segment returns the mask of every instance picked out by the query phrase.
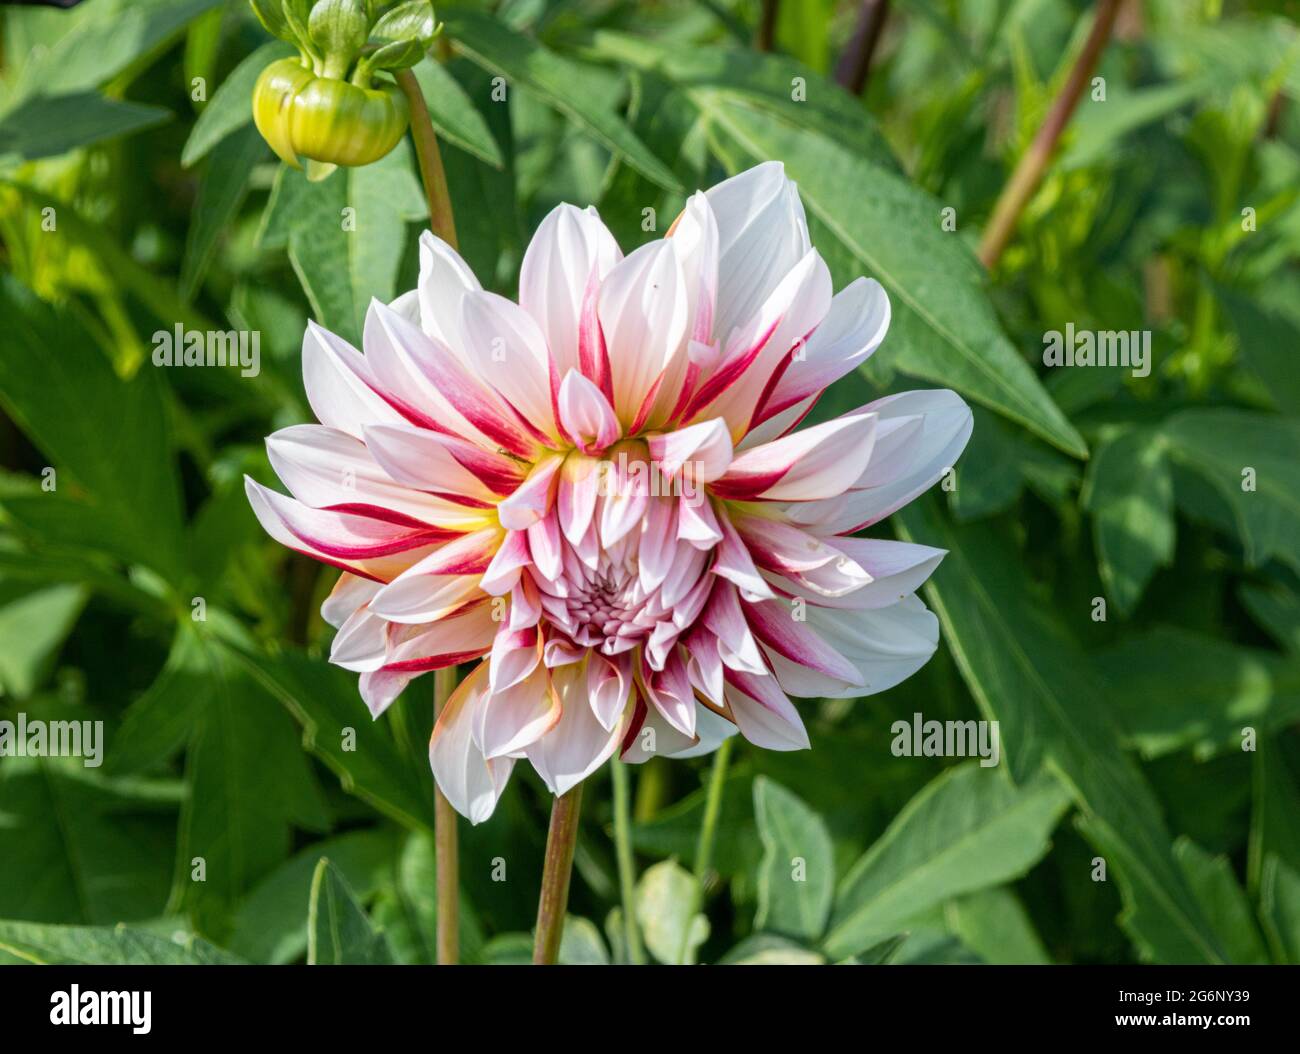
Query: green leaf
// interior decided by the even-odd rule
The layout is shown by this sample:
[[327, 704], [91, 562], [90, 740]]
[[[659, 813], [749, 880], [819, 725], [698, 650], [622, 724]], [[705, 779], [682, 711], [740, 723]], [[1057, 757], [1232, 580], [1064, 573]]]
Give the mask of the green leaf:
[[39, 95], [26, 99], [0, 119], [0, 156], [13, 155], [24, 160], [54, 157], [72, 150], [128, 135], [166, 122], [173, 115], [164, 108], [108, 99], [91, 90], [72, 94], [53, 96]]
[[77, 544], [101, 548], [154, 568], [175, 583], [182, 569], [180, 498], [172, 462], [168, 420], [156, 371], [145, 367], [128, 381], [118, 377], [74, 317], [46, 305], [12, 278], [0, 279], [0, 314], [7, 320], [0, 338], [0, 404], [44, 452], [59, 475], [57, 491], [6, 502], [9, 511], [37, 529], [65, 530]]
[[278, 40], [263, 45], [244, 58], [223, 81], [200, 111], [181, 154], [181, 164], [188, 169], [200, 161], [219, 143], [239, 128], [252, 124], [252, 92], [258, 78], [270, 63], [297, 53], [294, 47]]
[[227, 648], [217, 641], [204, 641], [210, 693], [195, 721], [186, 757], [186, 778], [190, 792], [181, 813], [173, 906], [196, 909], [207, 933], [219, 932], [230, 926], [232, 909], [253, 886], [289, 856], [292, 826], [320, 829], [328, 823], [294, 725], [257, 684]]
[[340, 777], [344, 788], [408, 828], [433, 831], [433, 782], [426, 766], [421, 772], [410, 765], [383, 723], [371, 720], [357, 691], [355, 674], [287, 650], [271, 658], [244, 651], [238, 655], [264, 687], [280, 700], [302, 725], [304, 745]]
[[1265, 862], [1261, 884], [1260, 912], [1278, 962], [1300, 966], [1300, 873], [1288, 866], [1275, 856], [1271, 856]]
[[1117, 609], [1125, 615], [1134, 609], [1157, 567], [1169, 566], [1174, 558], [1175, 526], [1173, 511], [1173, 480], [1166, 462], [1164, 439], [1154, 430], [1131, 429], [1101, 443], [1091, 459], [1082, 502], [1092, 512], [1100, 572], [1108, 593]]
[[[436, 856], [432, 838], [417, 832], [409, 835], [400, 850], [396, 868], [396, 881], [381, 893], [372, 914], [375, 924], [384, 926], [390, 945], [402, 961], [421, 964], [435, 964], [437, 960], [437, 898], [429, 893], [436, 888]], [[459, 940], [462, 962], [477, 962], [484, 948], [484, 933], [468, 889], [462, 882], [459, 904]], [[460, 863], [464, 873], [468, 868], [465, 845]], [[531, 960], [531, 950], [524, 961]]]
[[110, 772], [116, 776], [134, 775], [165, 763], [182, 747], [212, 693], [213, 683], [207, 654], [198, 636], [188, 626], [182, 625], [177, 631], [165, 665], [148, 689], [128, 707], [113, 740], [107, 761]]
[[[758, 866], [761, 844], [754, 821], [752, 779], [749, 772], [732, 770], [724, 783], [713, 857], [713, 867], [721, 875], [732, 876], [751, 871]], [[634, 846], [637, 851], [657, 857], [675, 856], [690, 866], [694, 864], [707, 797], [707, 788], [702, 788], [658, 812], [652, 819], [634, 823], [632, 833]]]
[[1180, 412], [1163, 426], [1172, 457], [1205, 480], [1231, 508], [1250, 565], [1256, 566], [1275, 556], [1300, 570], [1300, 460], [1295, 456], [1300, 447], [1300, 421], [1249, 411], [1227, 408], [1199, 408]]
[[1098, 667], [1111, 685], [1104, 699], [1124, 730], [1125, 738], [1149, 759], [1189, 748], [1199, 760], [1227, 750], [1241, 750], [1243, 729], [1249, 726], [1263, 732], [1300, 717], [1300, 662], [1178, 628], [1160, 627], [1143, 634], [1126, 637], [1096, 656]]
[[1175, 856], [1193, 892], [1216, 931], [1231, 962], [1237, 964], [1266, 964], [1269, 958], [1249, 901], [1234, 873], [1230, 862], [1225, 855], [1212, 856], [1184, 835], [1174, 843]]
[[53, 658], [71, 631], [86, 602], [86, 590], [78, 585], [63, 584], [25, 592], [11, 599], [0, 600], [0, 693], [22, 700], [30, 696], [48, 674]]
[[11, 99], [17, 101], [37, 94], [60, 95], [95, 87], [117, 78], [179, 35], [192, 20], [219, 4], [222, 0], [99, 0], [64, 34], [49, 47], [22, 64], [12, 88]]
[[308, 932], [302, 906], [309, 902], [315, 871], [326, 857], [362, 899], [370, 898], [391, 876], [392, 865], [400, 845], [400, 834], [394, 828], [382, 827], [355, 831], [314, 843], [292, 857], [258, 884], [240, 906], [230, 944], [231, 950], [251, 962], [281, 964], [297, 960], [307, 952]]
[[1223, 961], [1223, 953], [1176, 865], [1159, 805], [1137, 766], [1121, 752], [1119, 728], [1097, 704], [1107, 688], [1062, 624], [1030, 595], [1023, 572], [1023, 558], [998, 530], [984, 523], [958, 528], [940, 514], [931, 500], [912, 503], [893, 519], [902, 538], [948, 549], [948, 555], [926, 589], [941, 622], [943, 637], [985, 718], [999, 720], [1003, 752], [1016, 779], [1027, 779], [1047, 759], [1090, 819], [1088, 835], [1104, 845], [1115, 871], [1127, 876], [1133, 897], [1143, 905], [1140, 920], [1146, 953], [1164, 962]]
[[371, 35], [374, 39], [390, 41], [415, 41], [427, 46], [435, 37], [435, 22], [433, 4], [428, 0], [406, 0], [385, 12], [372, 27]]
[[270, 154], [257, 129], [250, 124], [234, 132], [224, 141], [220, 158], [209, 164], [202, 178], [194, 207], [181, 270], [180, 286], [183, 296], [192, 300], [216, 251], [219, 238], [231, 229], [248, 190], [249, 180], [256, 165]]
[[501, 151], [485, 120], [454, 76], [439, 62], [425, 62], [416, 66], [413, 72], [419, 84], [435, 129], [444, 140], [464, 150], [497, 169], [503, 168], [504, 162]]
[[609, 965], [610, 957], [599, 929], [591, 920], [579, 916], [567, 915], [565, 921], [558, 957], [560, 963], [567, 965]]
[[425, 218], [427, 208], [412, 169], [411, 151], [405, 139], [393, 151], [374, 164], [342, 170], [329, 179], [313, 184], [304, 173], [281, 167], [259, 238], [265, 248], [287, 243], [290, 261], [310, 302], [318, 323], [357, 345], [371, 297], [387, 302], [394, 299], [396, 282], [405, 249], [406, 222]]
[[[0, 915], [38, 921], [105, 923], [159, 915], [166, 903], [169, 863], [173, 856], [176, 795], [153, 786], [103, 780], [80, 759], [57, 760], [8, 757], [0, 765]], [[76, 719], [76, 715], [59, 713], [58, 717]]]
[[1221, 288], [1216, 290], [1236, 333], [1243, 359], [1262, 382], [1263, 390], [1276, 408], [1287, 414], [1300, 414], [1300, 377], [1294, 367], [1294, 349], [1300, 346], [1300, 319], [1293, 305], [1267, 302], [1245, 296], [1233, 290]]
[[709, 937], [708, 919], [697, 911], [703, 897], [698, 880], [673, 859], [654, 864], [642, 874], [635, 893], [635, 909], [646, 947], [662, 963], [669, 965], [694, 964], [698, 947]]
[[375, 930], [357, 902], [341, 872], [328, 859], [322, 858], [316, 866], [312, 881], [308, 914], [308, 940], [307, 961], [309, 965], [383, 965], [392, 963], [392, 956], [383, 935]]
[[148, 965], [238, 965], [240, 960], [198, 937], [186, 935], [176, 941], [149, 931], [119, 925], [111, 927], [90, 927], [37, 924], [6, 920], [0, 922], [0, 950], [28, 963], [56, 965], [127, 966]]
[[996, 965], [1047, 965], [1051, 959], [1021, 902], [1008, 887], [1000, 887], [983, 890], [954, 900], [945, 907], [945, 919], [951, 932], [961, 941], [962, 945], [979, 956], [984, 962]]
[[[707, 46], [689, 48], [600, 29], [593, 35], [592, 46], [597, 55], [660, 75], [688, 93], [715, 88], [834, 140], [851, 142], [857, 152], [893, 172], [902, 171], [870, 113], [853, 96], [817, 76], [804, 65], [781, 54], [761, 54], [749, 49]], [[807, 83], [805, 97], [795, 100], [793, 91], [800, 77]], [[699, 101], [708, 103], [707, 94]]]
[[791, 939], [773, 934], [753, 934], [740, 942], [728, 951], [717, 961], [717, 965], [824, 965], [826, 961], [824, 956]]
[[1054, 166], [1064, 171], [1104, 162], [1114, 164], [1121, 140], [1142, 127], [1163, 119], [1210, 90], [1211, 86], [1206, 78], [1179, 81], [1130, 91], [1113, 89], [1104, 100], [1094, 101], [1086, 97], [1070, 124], [1069, 145]]
[[1248, 888], [1257, 895], [1262, 888], [1264, 865], [1269, 857], [1276, 856], [1291, 870], [1300, 873], [1300, 817], [1295, 804], [1300, 800], [1300, 785], [1290, 767], [1283, 749], [1284, 737], [1261, 735], [1255, 745], [1253, 761], [1253, 795], [1247, 866]]
[[890, 364], [903, 372], [950, 387], [1022, 425], [1071, 455], [1082, 457], [1088, 452], [1082, 438], [1053, 402], [1033, 372], [1002, 331], [987, 294], [984, 273], [961, 239], [940, 229], [941, 204], [899, 174], [827, 138], [757, 110], [723, 92], [696, 93], [716, 135], [721, 155], [733, 173], [768, 158], [783, 161], [809, 213], [813, 239], [841, 287], [863, 273], [880, 281], [890, 295], [893, 314], [887, 348]]
[[1278, 585], [1271, 588], [1247, 583], [1241, 587], [1240, 596], [1243, 603], [1253, 616], [1286, 651], [1300, 654], [1300, 596], [1293, 592]]
[[1043, 776], [1018, 789], [1000, 774], [970, 763], [949, 770], [931, 782], [901, 811], [884, 834], [851, 869], [840, 884], [824, 945], [833, 960], [853, 955], [898, 932], [909, 919], [955, 896], [1003, 883], [1024, 874], [1048, 849], [1050, 835], [1068, 804], [1069, 797], [1053, 778]]
[[529, 38], [480, 13], [460, 8], [444, 12], [445, 26], [461, 50], [480, 65], [529, 90], [570, 119], [608, 149], [652, 181], [668, 190], [681, 190], [675, 175], [644, 145], [616, 112], [602, 103], [608, 97], [591, 71], [581, 65], [560, 57]]
[[834, 860], [830, 836], [822, 819], [796, 796], [770, 779], [759, 776], [753, 783], [754, 811], [765, 853], [758, 877], [758, 908], [754, 928], [814, 940], [823, 932], [830, 909], [834, 886]]

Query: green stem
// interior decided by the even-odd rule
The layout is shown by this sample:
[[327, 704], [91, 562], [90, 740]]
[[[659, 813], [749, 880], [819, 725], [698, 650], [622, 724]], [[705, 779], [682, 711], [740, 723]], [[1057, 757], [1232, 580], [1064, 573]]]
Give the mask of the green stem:
[[412, 138], [428, 203], [431, 227], [434, 233], [454, 249], [459, 249], [452, 207], [436, 137], [419, 83], [409, 68], [395, 72], [395, 77], [409, 104]]
[[722, 796], [734, 740], [730, 738], [724, 740], [714, 755], [706, 797], [705, 807], [697, 846], [694, 873], [696, 879], [694, 899], [689, 915], [677, 961], [682, 964], [686, 962], [690, 936], [694, 917], [704, 910], [705, 886], [709, 876], [721, 807]]
[[614, 836], [621, 895], [625, 945], [629, 962], [635, 965], [644, 964], [644, 953], [635, 913], [635, 865], [631, 844], [630, 783], [626, 765], [615, 756], [611, 761], [614, 802]]
[[[459, 895], [457, 814], [435, 783], [435, 854], [437, 911], [436, 916], [436, 951], [438, 965], [456, 965], [459, 959]], [[457, 672], [455, 666], [435, 672], [434, 709], [435, 722], [456, 686]]]
[[577, 840], [583, 785], [579, 783], [564, 795], [555, 798], [551, 815], [544, 861], [533, 956], [533, 963], [540, 965], [554, 964], [557, 960], [564, 927], [573, 861]]
[[730, 755], [734, 741], [732, 737], [724, 740], [714, 755], [703, 818], [696, 851], [695, 872], [702, 888], [711, 865], [717, 826], [720, 814], [723, 788], [725, 784]]
[[977, 256], [989, 271], [995, 266], [1015, 230], [1021, 214], [1037, 189], [1060, 139], [1108, 42], [1121, 0], [1098, 0], [1092, 28], [1079, 56], [1026, 153], [1021, 157], [997, 201], [980, 243]]

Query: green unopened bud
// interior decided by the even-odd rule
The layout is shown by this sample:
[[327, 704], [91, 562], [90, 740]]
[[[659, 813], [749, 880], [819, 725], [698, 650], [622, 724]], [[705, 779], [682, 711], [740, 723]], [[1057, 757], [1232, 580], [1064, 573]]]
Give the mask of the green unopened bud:
[[410, 114], [406, 100], [396, 85], [387, 82], [375, 87], [317, 75], [302, 60], [291, 58], [271, 63], [259, 77], [252, 96], [255, 125], [278, 156], [292, 167], [301, 168], [301, 157], [324, 163], [310, 168], [310, 172], [328, 174], [332, 165], [361, 166], [381, 159], [395, 147], [406, 129]]

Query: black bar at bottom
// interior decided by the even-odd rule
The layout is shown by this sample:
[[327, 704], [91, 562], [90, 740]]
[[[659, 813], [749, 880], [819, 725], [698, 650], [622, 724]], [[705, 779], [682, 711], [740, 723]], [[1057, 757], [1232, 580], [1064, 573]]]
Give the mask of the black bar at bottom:
[[[526, 967], [465, 968], [139, 967], [56, 966], [8, 969], [0, 973], [0, 1015], [6, 1040], [58, 1034], [89, 1039], [110, 1032], [126, 1037], [219, 1041], [255, 1035], [345, 1042], [351, 1037], [371, 1043], [394, 1027], [428, 1030], [430, 1041], [482, 1030], [481, 1039], [521, 1039], [534, 1027], [553, 1041], [557, 1029], [578, 1024], [589, 1039], [605, 1022], [619, 1034], [631, 1027], [645, 1036], [668, 1024], [674, 1007], [686, 1012], [685, 1034], [729, 1034], [779, 1023], [803, 1033], [848, 1020], [866, 1041], [900, 1025], [923, 1029], [926, 1038], [972, 1036], [996, 1020], [998, 1036], [1083, 1038], [1128, 1033], [1199, 1033], [1220, 1039], [1294, 1032], [1300, 967], [844, 967], [815, 973], [787, 966], [694, 975], [689, 982], [661, 967], [638, 972], [566, 966], [542, 971]], [[581, 984], [565, 971], [584, 969]]]

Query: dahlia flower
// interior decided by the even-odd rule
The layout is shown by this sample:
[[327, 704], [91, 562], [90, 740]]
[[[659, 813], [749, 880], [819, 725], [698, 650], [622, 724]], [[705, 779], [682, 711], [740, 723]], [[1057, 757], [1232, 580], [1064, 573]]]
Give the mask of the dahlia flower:
[[824, 423], [796, 430], [825, 388], [866, 361], [886, 335], [891, 307], [879, 283], [861, 277], [833, 296], [830, 272], [811, 242], [797, 191], [779, 164], [768, 162], [693, 196], [665, 236], [624, 256], [595, 211], [560, 205], [545, 218], [523, 257], [518, 303], [484, 290], [458, 254], [427, 232], [421, 240], [419, 286], [390, 305], [372, 302], [364, 326], [363, 353], [312, 323], [302, 345], [306, 393], [320, 424], [290, 426], [267, 439], [271, 463], [293, 498], [247, 481], [247, 494], [263, 527], [280, 543], [344, 570], [321, 613], [337, 629], [330, 661], [360, 674], [360, 694], [376, 717], [421, 673], [457, 664], [476, 664], [443, 708], [429, 753], [437, 784], [457, 810], [476, 823], [490, 816], [517, 760], [527, 758], [553, 794], [564, 794], [619, 750], [624, 761], [705, 753], [737, 731], [757, 746], [782, 751], [809, 747], [807, 732], [791, 697], [858, 697], [888, 689], [921, 668], [937, 646], [937, 620], [914, 593], [945, 554], [928, 546], [857, 536], [930, 487], [958, 458], [973, 427], [969, 408], [950, 390], [888, 395]]

